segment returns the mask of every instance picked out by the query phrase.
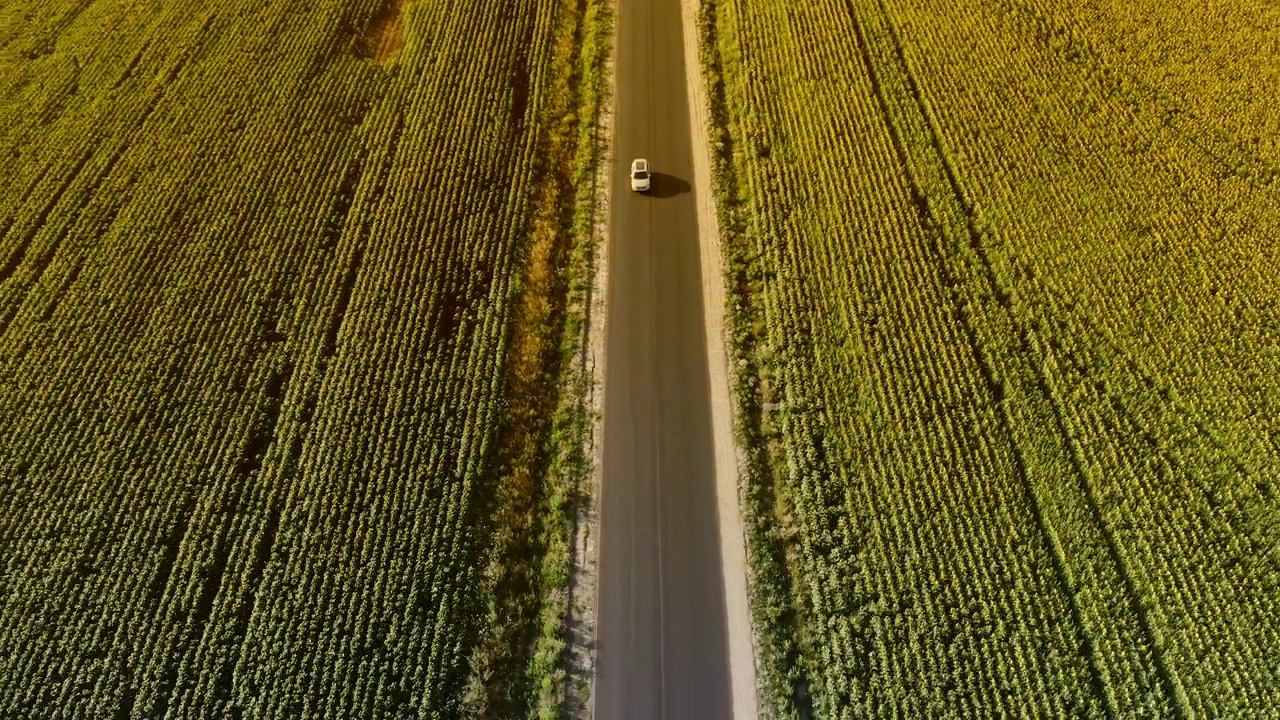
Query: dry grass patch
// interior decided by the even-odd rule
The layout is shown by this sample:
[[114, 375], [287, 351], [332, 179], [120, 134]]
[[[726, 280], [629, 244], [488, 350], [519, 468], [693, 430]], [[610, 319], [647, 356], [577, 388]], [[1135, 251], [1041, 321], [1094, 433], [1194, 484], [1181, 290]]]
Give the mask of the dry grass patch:
[[357, 55], [370, 60], [379, 65], [385, 65], [397, 56], [404, 44], [404, 34], [403, 11], [408, 4], [408, 0], [385, 0], [371, 19], [357, 46]]

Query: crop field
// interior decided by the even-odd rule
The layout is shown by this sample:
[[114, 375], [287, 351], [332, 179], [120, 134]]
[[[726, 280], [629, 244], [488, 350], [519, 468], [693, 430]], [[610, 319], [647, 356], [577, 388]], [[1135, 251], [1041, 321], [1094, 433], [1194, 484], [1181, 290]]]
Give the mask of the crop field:
[[754, 611], [762, 632], [761, 667], [768, 704], [783, 717], [1274, 717], [1280, 701], [1280, 104], [1280, 9], [1266, 1], [902, 0], [705, 0], [699, 25], [713, 108], [717, 188], [733, 292], [741, 434], [754, 450], [746, 490]]
[[553, 712], [566, 695], [564, 619], [584, 408], [578, 354], [589, 265], [597, 109], [610, 20], [598, 0], [340, 0], [201, 3], [194, 0], [10, 0], [0, 16], [0, 714], [7, 717], [514, 717]]

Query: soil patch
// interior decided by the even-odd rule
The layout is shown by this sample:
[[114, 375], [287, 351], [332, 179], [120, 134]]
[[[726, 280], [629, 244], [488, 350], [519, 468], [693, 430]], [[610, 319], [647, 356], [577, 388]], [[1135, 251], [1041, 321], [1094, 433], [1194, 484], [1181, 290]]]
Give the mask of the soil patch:
[[404, 44], [402, 12], [410, 0], [384, 0], [377, 11], [372, 17], [357, 45], [356, 50], [357, 55], [370, 60], [379, 65], [385, 65], [398, 54]]

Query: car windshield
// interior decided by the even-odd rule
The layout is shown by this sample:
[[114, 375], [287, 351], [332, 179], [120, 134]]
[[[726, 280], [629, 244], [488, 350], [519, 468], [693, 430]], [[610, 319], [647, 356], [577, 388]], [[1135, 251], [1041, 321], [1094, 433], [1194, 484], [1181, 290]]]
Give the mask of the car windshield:
[[634, 178], [643, 180], [648, 178], [648, 172], [645, 170], [636, 170], [634, 174]]

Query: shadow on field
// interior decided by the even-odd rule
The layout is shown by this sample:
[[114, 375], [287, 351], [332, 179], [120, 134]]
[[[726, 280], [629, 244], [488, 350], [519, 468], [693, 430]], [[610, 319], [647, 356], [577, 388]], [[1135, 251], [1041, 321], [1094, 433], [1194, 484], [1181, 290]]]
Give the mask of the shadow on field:
[[658, 198], [668, 198], [689, 192], [691, 187], [686, 181], [673, 176], [660, 173], [651, 173], [651, 188], [646, 194]]

